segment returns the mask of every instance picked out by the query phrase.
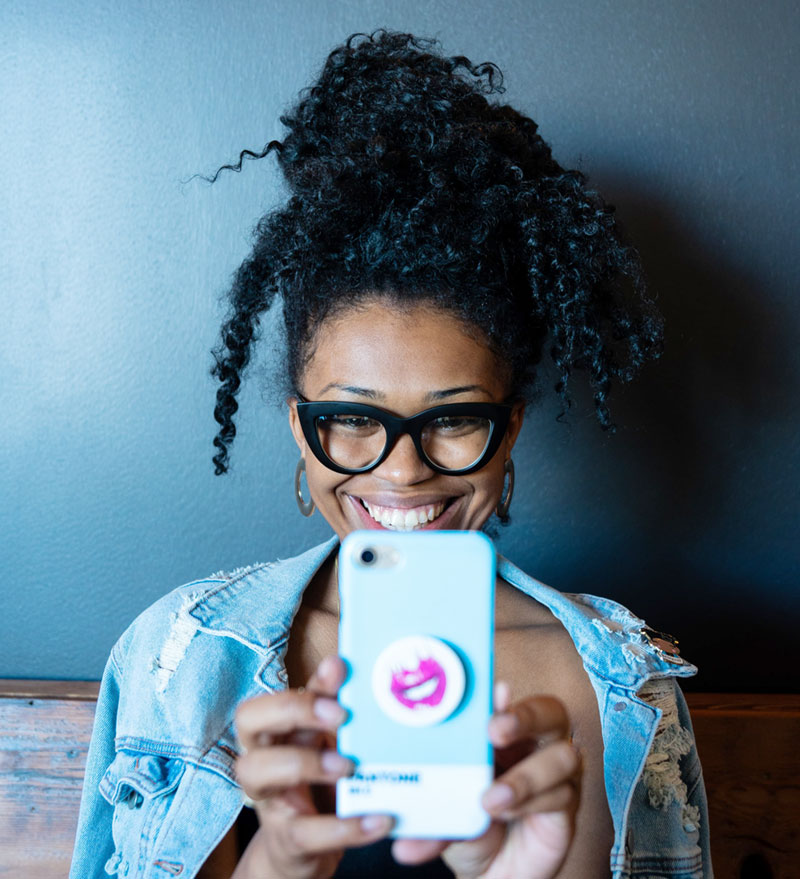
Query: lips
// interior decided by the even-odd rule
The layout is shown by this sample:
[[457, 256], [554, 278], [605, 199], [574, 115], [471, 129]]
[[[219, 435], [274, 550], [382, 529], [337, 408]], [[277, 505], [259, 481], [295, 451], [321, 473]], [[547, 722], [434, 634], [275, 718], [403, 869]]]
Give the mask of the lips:
[[434, 707], [440, 704], [446, 689], [446, 673], [440, 664], [430, 656], [419, 660], [417, 667], [412, 669], [398, 669], [393, 672], [391, 682], [391, 692], [398, 701], [407, 708], [414, 709], [422, 707]]

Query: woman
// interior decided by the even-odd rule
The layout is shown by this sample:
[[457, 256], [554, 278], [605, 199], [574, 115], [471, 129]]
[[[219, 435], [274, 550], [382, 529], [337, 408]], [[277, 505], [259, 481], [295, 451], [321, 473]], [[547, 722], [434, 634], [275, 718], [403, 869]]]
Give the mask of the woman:
[[[335, 733], [345, 714], [335, 699], [345, 673], [337, 654], [336, 544], [353, 529], [485, 529], [494, 514], [506, 521], [514, 487], [513, 450], [540, 355], [545, 346], [559, 374], [556, 389], [568, 406], [567, 381], [574, 368], [588, 372], [600, 425], [611, 428], [607, 399], [612, 380], [627, 381], [661, 346], [661, 321], [646, 300], [636, 253], [621, 241], [611, 211], [577, 174], [560, 168], [529, 118], [484, 96], [502, 90], [498, 68], [437, 54], [433, 43], [398, 33], [354, 37], [330, 55], [319, 79], [284, 121], [291, 132], [257, 157], [275, 151], [292, 193], [287, 203], [261, 220], [252, 253], [235, 276], [213, 374], [219, 379], [215, 468], [227, 470], [240, 382], [255, 343], [260, 319], [280, 295], [285, 320], [290, 425], [301, 454], [296, 475], [299, 507], [306, 516], [318, 509], [337, 537], [293, 560], [221, 574], [175, 591], [144, 613], [115, 645], [104, 676], [88, 763], [72, 876], [193, 876], [242, 812], [257, 819], [234, 876], [317, 879], [392, 874], [394, 862], [417, 865], [417, 875], [530, 879], [615, 876], [710, 877], [703, 785], [686, 708], [674, 680], [695, 673], [670, 643], [618, 604], [589, 596], [562, 596], [501, 560], [496, 598], [496, 699], [488, 734], [496, 749], [497, 778], [482, 800], [493, 821], [476, 841], [395, 840], [387, 852], [391, 816], [338, 820], [332, 811], [331, 786], [354, 767], [335, 751]], [[431, 436], [457, 443], [446, 413], [374, 446], [387, 416], [410, 418], [435, 406], [494, 403], [506, 416], [482, 423], [499, 441], [494, 449], [455, 469], [433, 459]], [[329, 403], [358, 404], [358, 419], [345, 416]], [[348, 455], [330, 443], [331, 430], [345, 436]]]

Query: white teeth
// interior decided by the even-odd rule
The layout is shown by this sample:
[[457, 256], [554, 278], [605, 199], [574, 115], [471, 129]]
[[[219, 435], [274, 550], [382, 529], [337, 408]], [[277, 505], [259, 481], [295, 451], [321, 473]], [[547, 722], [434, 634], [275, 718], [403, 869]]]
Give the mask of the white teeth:
[[433, 694], [438, 684], [438, 677], [434, 677], [422, 683], [404, 691], [404, 695], [408, 700], [418, 701], [428, 697]]
[[407, 510], [376, 505], [372, 505], [365, 501], [364, 505], [372, 518], [386, 528], [393, 530], [406, 531], [415, 529], [434, 520], [443, 512], [445, 504], [443, 503]]
[[417, 526], [419, 522], [417, 514], [414, 510], [410, 510], [405, 514], [404, 521], [404, 526], [407, 528], [412, 528]]

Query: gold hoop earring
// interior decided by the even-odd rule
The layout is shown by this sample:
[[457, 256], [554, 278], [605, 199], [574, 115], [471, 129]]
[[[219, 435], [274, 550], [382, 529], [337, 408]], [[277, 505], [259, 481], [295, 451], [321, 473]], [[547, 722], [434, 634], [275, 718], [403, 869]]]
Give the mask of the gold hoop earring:
[[513, 496], [515, 476], [514, 466], [513, 462], [510, 458], [505, 462], [504, 469], [504, 483], [503, 492], [500, 500], [496, 508], [495, 513], [502, 522], [508, 521], [510, 504]]
[[302, 494], [301, 479], [306, 469], [305, 459], [301, 457], [297, 464], [295, 472], [295, 498], [299, 509], [302, 515], [309, 518], [313, 513], [315, 509], [315, 504], [313, 499], [306, 501]]

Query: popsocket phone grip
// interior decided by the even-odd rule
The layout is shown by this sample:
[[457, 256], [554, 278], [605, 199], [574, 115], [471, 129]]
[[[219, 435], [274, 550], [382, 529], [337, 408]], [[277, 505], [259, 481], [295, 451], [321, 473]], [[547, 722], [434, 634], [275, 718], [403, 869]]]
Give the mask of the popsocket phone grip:
[[430, 726], [443, 722], [455, 712], [463, 698], [466, 685], [466, 675], [463, 663], [457, 653], [442, 640], [429, 636], [408, 636], [395, 641], [382, 650], [375, 662], [372, 675], [372, 690], [379, 707], [393, 720], [404, 725], [416, 727]]

